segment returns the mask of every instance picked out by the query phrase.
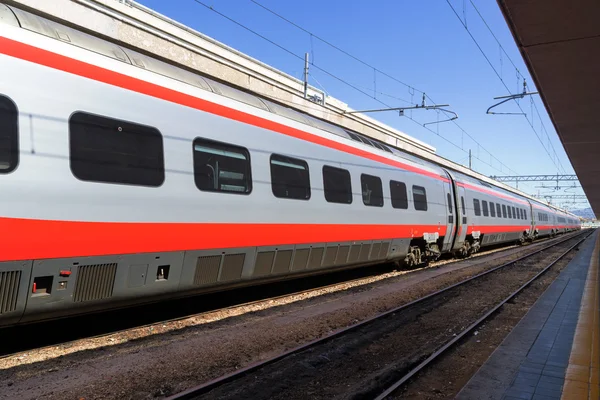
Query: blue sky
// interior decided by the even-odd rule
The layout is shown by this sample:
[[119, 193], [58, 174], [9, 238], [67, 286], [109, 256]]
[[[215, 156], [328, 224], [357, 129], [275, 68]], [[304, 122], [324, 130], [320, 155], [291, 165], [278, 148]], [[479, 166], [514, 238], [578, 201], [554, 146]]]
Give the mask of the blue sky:
[[[551, 174], [559, 172], [523, 115], [486, 115], [487, 108], [496, 102], [493, 97], [509, 94], [445, 0], [302, 0], [255, 0], [261, 4], [401, 81], [425, 92], [438, 103], [448, 104], [461, 117], [456, 121], [460, 128], [452, 123], [428, 125], [435, 133], [430, 132], [418, 124], [393, 112], [376, 113], [371, 116], [437, 148], [437, 154], [466, 165], [469, 147], [473, 154], [493, 167], [474, 158], [472, 168], [487, 175], [513, 175], [507, 167], [519, 174]], [[411, 93], [408, 88], [380, 74], [352, 59], [283, 21], [249, 0], [199, 0], [298, 55], [310, 52], [316, 65], [373, 95], [375, 82], [378, 99], [395, 107], [407, 105], [401, 99], [411, 101]], [[303, 69], [302, 61], [229, 21], [193, 0], [137, 0], [142, 4], [291, 75], [301, 78]], [[514, 69], [468, 0], [449, 0], [501, 75], [512, 93], [523, 90]], [[526, 78], [531, 91], [536, 90], [496, 2], [488, 0], [473, 0], [476, 6], [510, 57]], [[312, 67], [310, 84], [324, 88], [329, 95], [347, 103], [354, 109], [382, 108], [382, 104]], [[541, 116], [541, 120], [531, 107], [531, 99], [525, 98], [520, 102], [550, 152], [543, 124], [565, 173], [574, 172], [538, 95], [533, 97]], [[552, 186], [550, 182], [525, 185], [520, 183], [520, 188], [531, 194], [582, 194], [581, 189], [554, 190], [540, 186]], [[412, 112], [412, 117], [421, 123], [437, 121], [437, 112], [420, 110]], [[516, 104], [508, 103], [499, 107], [496, 111], [519, 112]], [[461, 127], [480, 143], [481, 148], [460, 131]], [[585, 208], [587, 204], [567, 205], [571, 209]], [[413, 102], [420, 102], [418, 91], [412, 97]], [[503, 166], [490, 156], [489, 151], [502, 162]]]

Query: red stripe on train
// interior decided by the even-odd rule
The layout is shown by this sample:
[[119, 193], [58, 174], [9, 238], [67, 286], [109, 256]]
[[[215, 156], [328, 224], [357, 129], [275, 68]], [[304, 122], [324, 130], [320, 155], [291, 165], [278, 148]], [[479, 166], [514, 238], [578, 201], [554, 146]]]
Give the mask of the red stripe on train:
[[256, 223], [240, 224], [212, 223], [142, 223], [120, 222], [85, 222], [0, 218], [0, 232], [4, 232], [0, 254], [0, 261], [74, 257], [157, 252], [282, 245], [333, 242], [343, 242], [367, 240], [382, 240], [396, 238], [422, 237], [424, 233], [438, 232], [440, 236], [446, 235], [446, 227], [435, 225], [385, 225], [335, 224], [260, 224]]

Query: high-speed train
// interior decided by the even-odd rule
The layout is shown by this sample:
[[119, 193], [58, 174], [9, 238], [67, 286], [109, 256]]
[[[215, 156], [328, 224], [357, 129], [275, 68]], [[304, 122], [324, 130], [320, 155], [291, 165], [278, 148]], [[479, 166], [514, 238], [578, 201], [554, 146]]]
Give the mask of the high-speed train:
[[575, 216], [465, 174], [442, 167], [375, 140], [234, 87], [23, 10], [0, 3], [0, 248], [0, 327], [282, 279], [383, 262], [419, 264], [448, 253], [465, 256], [485, 246], [524, 241], [581, 228]]

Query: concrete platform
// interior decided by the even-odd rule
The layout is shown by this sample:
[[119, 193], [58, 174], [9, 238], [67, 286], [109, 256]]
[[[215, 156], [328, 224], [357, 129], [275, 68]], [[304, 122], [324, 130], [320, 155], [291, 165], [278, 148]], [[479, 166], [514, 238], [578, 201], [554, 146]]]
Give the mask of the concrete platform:
[[600, 315], [599, 275], [600, 261], [600, 235], [596, 231], [580, 247], [579, 252], [512, 331], [456, 397], [462, 400], [480, 399], [517, 400], [600, 399], [599, 385], [600, 339], [599, 335]]

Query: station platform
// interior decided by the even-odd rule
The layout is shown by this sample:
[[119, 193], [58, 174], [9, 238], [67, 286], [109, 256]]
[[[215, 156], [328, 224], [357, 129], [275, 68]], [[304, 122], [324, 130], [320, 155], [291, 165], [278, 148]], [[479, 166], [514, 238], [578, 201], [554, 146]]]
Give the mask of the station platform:
[[600, 292], [600, 234], [596, 231], [580, 247], [578, 253], [483, 365], [455, 398], [462, 400], [486, 399], [503, 400], [559, 400], [600, 399], [599, 372], [600, 352]]

